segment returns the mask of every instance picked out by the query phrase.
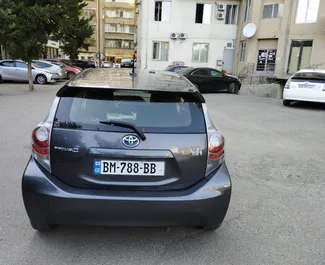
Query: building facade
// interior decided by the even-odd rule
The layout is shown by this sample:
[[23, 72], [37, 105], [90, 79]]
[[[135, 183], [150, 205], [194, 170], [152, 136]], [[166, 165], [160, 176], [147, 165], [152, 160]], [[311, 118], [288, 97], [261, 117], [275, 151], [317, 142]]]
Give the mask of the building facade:
[[99, 16], [98, 15], [98, 9], [102, 8], [102, 4], [101, 0], [86, 0], [87, 5], [84, 9], [83, 16], [87, 18], [93, 18], [90, 22], [94, 32], [90, 39], [88, 40], [90, 44], [88, 51], [82, 51], [78, 54], [79, 59], [87, 60], [88, 59], [92, 60], [98, 58], [99, 56], [99, 50], [98, 33], [100, 29], [98, 27]]
[[136, 30], [136, 15], [135, 11], [136, 9], [135, 0], [104, 0], [104, 5], [101, 10], [102, 14], [102, 30], [103, 34], [102, 43], [101, 47], [103, 47], [105, 60], [116, 63], [116, 62], [120, 62], [122, 58], [133, 58], [134, 50], [134, 42]]
[[156, 0], [150, 1], [142, 0], [139, 5], [138, 29], [137, 66], [143, 69], [147, 68], [152, 69], [164, 69], [169, 65], [177, 63], [197, 67], [211, 67], [223, 69], [231, 74], [233, 71], [233, 64], [235, 52], [234, 47], [237, 31], [237, 26], [240, 1], [212, 1], [208, 0], [204, 1], [188, 0]]
[[[323, 49], [325, 41], [325, 18], [323, 15], [325, 12], [325, 1], [317, 0], [242, 0], [241, 4], [237, 34], [236, 49], [236, 53], [234, 61], [234, 73], [241, 74], [250, 71], [255, 74], [271, 74], [279, 78], [286, 78], [291, 74], [300, 69], [309, 68], [325, 68], [325, 57], [323, 54]], [[245, 27], [254, 28], [255, 24], [256, 30], [251, 29], [252, 37], [245, 37], [243, 33]]]

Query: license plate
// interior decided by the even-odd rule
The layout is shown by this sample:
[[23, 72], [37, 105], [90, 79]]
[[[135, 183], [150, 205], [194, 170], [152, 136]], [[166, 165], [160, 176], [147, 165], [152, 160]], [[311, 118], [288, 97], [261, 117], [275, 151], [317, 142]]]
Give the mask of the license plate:
[[316, 86], [314, 85], [302, 84], [298, 84], [298, 88], [313, 88]]
[[165, 162], [154, 162], [144, 161], [146, 162], [138, 161], [126, 161], [104, 160], [94, 160], [94, 164], [93, 168], [94, 174], [98, 175], [102, 174], [103, 175], [138, 175], [159, 176], [163, 176], [165, 172]]

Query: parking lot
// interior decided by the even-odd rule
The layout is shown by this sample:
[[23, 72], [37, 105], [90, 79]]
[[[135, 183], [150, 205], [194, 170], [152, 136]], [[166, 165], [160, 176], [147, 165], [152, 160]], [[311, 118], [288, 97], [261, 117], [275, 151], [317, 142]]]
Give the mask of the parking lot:
[[215, 232], [205, 232], [186, 228], [174, 228], [169, 231], [161, 229], [109, 228], [95, 227], [62, 227], [48, 234], [41, 234], [34, 231], [31, 227], [23, 205], [21, 193], [21, 176], [30, 154], [30, 135], [32, 130], [44, 117], [61, 83], [42, 86], [36, 86], [37, 92], [28, 92], [28, 84], [0, 84], [0, 179], [0, 264], [77, 264], [81, 265], [100, 264], [156, 264], [185, 264], [189, 265], [206, 264], [314, 264], [320, 265], [325, 263], [325, 106], [317, 104], [297, 104], [290, 108], [282, 106], [282, 100], [250, 96], [223, 94], [205, 94], [213, 121], [226, 137], [226, 159], [233, 183], [233, 192], [230, 207], [223, 225]]

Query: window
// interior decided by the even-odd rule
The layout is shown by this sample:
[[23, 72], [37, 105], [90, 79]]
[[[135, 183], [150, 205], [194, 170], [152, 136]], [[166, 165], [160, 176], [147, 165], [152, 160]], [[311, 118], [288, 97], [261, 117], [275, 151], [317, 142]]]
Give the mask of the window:
[[109, 8], [106, 12], [106, 16], [109, 17], [116, 17], [116, 10], [110, 9]]
[[244, 21], [248, 21], [249, 20], [250, 10], [251, 4], [251, 0], [245, 0], [244, 5], [245, 5], [244, 12]]
[[246, 48], [247, 42], [245, 41], [241, 41], [240, 44], [240, 62], [244, 62], [245, 61], [246, 53]]
[[238, 15], [238, 5], [227, 5], [226, 10], [225, 24], [237, 25]]
[[27, 69], [27, 64], [22, 62], [15, 62], [15, 66], [16, 68], [20, 68]]
[[154, 41], [153, 44], [153, 60], [155, 60], [168, 61], [168, 57], [169, 43], [167, 42], [160, 42]]
[[208, 56], [209, 44], [205, 43], [193, 43], [192, 58], [192, 62], [208, 62]]
[[209, 24], [211, 23], [212, 9], [212, 4], [197, 4], [196, 7], [196, 12], [195, 23], [205, 24]]
[[105, 0], [105, 2], [115, 2], [126, 3], [130, 3], [130, 4], [134, 3], [134, 0]]
[[275, 18], [282, 17], [283, 5], [284, 4], [266, 4], [268, 5], [264, 5], [263, 12], [263, 18]]
[[200, 70], [196, 70], [193, 74], [192, 72], [192, 75], [197, 76], [209, 76], [209, 74], [207, 70], [205, 69], [198, 69]]
[[14, 62], [10, 61], [5, 61], [1, 63], [1, 66], [6, 67], [14, 67]]
[[108, 48], [121, 48], [122, 46], [122, 41], [120, 40], [105, 40], [105, 47]]
[[313, 40], [293, 40], [291, 44], [291, 46], [288, 65], [288, 73], [294, 73], [299, 70], [309, 68], [310, 66], [311, 53], [312, 53]]
[[71, 87], [62, 95], [56, 115], [54, 127], [66, 128], [80, 130], [97, 130], [119, 132], [129, 132], [132, 130], [118, 126], [112, 126], [100, 124], [100, 121], [107, 121], [112, 120], [128, 122], [137, 126], [141, 131], [165, 133], [178, 133], [185, 132], [189, 133], [200, 132], [206, 132], [204, 118], [201, 104], [191, 93], [182, 93], [174, 92], [170, 93], [157, 91], [121, 90], [87, 89], [75, 87]]
[[210, 75], [214, 77], [222, 78], [223, 77], [222, 73], [219, 72], [214, 70], [210, 70]]
[[155, 1], [155, 14], [154, 12], [155, 21], [160, 21], [165, 22], [170, 21], [171, 6], [171, 2], [169, 1]]
[[320, 0], [299, 0], [298, 5], [296, 17], [296, 22], [297, 24], [302, 23], [315, 23], [317, 20], [319, 4]]
[[84, 17], [87, 18], [95, 18], [96, 16], [96, 11], [95, 9], [87, 8], [89, 9], [84, 9]]
[[130, 34], [134, 33], [134, 25], [127, 25], [119, 23], [111, 23], [109, 24], [105, 24], [105, 32], [123, 33], [130, 33]]

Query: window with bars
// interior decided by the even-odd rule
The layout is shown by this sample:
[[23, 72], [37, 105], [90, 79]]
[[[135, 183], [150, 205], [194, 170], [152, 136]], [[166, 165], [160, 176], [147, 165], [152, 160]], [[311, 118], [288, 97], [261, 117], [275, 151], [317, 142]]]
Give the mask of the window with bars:
[[165, 0], [163, 1], [155, 1], [155, 6], [154, 15], [155, 21], [160, 21], [165, 22], [170, 21], [171, 5], [171, 1], [169, 0]]
[[153, 44], [153, 54], [152, 58], [153, 60], [168, 61], [168, 60], [169, 42], [154, 41]]
[[227, 5], [226, 9], [225, 24], [227, 24], [236, 25], [238, 20], [238, 5]]
[[243, 41], [241, 41], [240, 44], [240, 62], [244, 62], [245, 60], [246, 55], [246, 51], [247, 41], [245, 40]]
[[282, 17], [283, 9], [283, 4], [265, 4], [263, 10], [263, 18], [275, 18]]
[[209, 43], [193, 43], [192, 52], [192, 62], [208, 62], [208, 61]]

